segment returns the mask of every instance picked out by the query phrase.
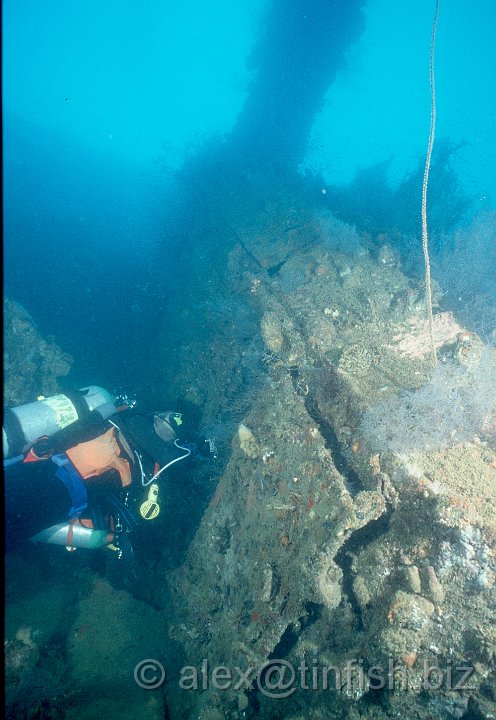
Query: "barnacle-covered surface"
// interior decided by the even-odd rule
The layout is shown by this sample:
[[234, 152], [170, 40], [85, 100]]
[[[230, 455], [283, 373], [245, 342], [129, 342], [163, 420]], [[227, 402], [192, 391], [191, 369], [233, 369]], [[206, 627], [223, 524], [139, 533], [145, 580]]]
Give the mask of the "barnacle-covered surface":
[[[404, 275], [386, 237], [378, 250], [368, 237], [358, 238], [352, 229], [318, 215], [308, 204], [276, 190], [254, 218], [224, 209], [223, 227], [240, 240], [229, 249], [223, 283], [210, 282], [218, 303], [242, 297], [258, 319], [265, 371], [249, 391], [250, 407], [242, 416], [243, 432], [232, 429], [232, 454], [182, 566], [167, 577], [176, 608], [170, 618], [170, 636], [182, 647], [184, 665], [253, 669], [251, 686], [216, 688], [211, 684], [202, 693], [182, 690], [171, 680], [170, 701], [178, 715], [214, 718], [246, 716], [260, 717], [415, 718], [489, 717], [494, 707], [495, 533], [494, 513], [496, 469], [494, 435], [484, 430], [495, 418], [481, 415], [478, 430], [460, 443], [450, 430], [436, 451], [407, 442], [409, 426], [405, 424], [405, 453], [376, 447], [360, 422], [366, 410], [381, 399], [421, 389], [430, 378], [423, 283]], [[284, 699], [274, 699], [254, 681], [256, 669], [278, 658], [298, 670], [304, 661], [316, 668], [335, 667], [341, 671], [340, 688], [333, 692], [302, 687], [300, 675]], [[440, 362], [467, 369], [467, 357], [481, 358], [482, 342], [448, 314], [439, 317], [436, 340]], [[213, 351], [226, 327], [212, 328], [212, 343], [197, 348], [208, 374], [194, 379], [199, 394], [223, 398], [224, 382], [217, 382], [224, 354]], [[386, 676], [390, 661], [402, 669], [391, 687], [370, 688], [359, 676], [377, 664]], [[470, 680], [459, 690], [448, 674], [449, 668], [473, 667]], [[431, 666], [443, 673], [439, 687], [427, 686]], [[258, 452], [248, 452], [240, 438], [247, 429]], [[431, 398], [441, 422], [444, 398]], [[218, 410], [218, 402], [205, 406], [206, 420]], [[182, 367], [193, 379], [194, 365]], [[401, 690], [403, 674], [409, 691]], [[221, 233], [215, 247], [224, 245]]]

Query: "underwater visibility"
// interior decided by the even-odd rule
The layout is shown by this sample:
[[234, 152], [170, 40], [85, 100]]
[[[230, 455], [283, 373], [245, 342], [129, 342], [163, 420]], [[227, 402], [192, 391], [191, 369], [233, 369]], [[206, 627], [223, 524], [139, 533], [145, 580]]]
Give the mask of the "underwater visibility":
[[496, 89], [496, 4], [491, 0], [222, 0], [70, 2], [6, 0], [3, 7], [4, 477], [6, 717], [10, 720], [423, 720], [489, 720], [496, 717]]

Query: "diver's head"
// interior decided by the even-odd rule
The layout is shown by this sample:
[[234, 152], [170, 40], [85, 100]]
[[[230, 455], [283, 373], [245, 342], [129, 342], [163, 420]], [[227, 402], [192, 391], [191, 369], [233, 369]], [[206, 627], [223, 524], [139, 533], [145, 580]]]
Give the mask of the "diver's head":
[[166, 443], [171, 442], [177, 439], [176, 429], [182, 424], [182, 414], [171, 411], [166, 411], [164, 412], [158, 412], [154, 413], [154, 429], [157, 436]]

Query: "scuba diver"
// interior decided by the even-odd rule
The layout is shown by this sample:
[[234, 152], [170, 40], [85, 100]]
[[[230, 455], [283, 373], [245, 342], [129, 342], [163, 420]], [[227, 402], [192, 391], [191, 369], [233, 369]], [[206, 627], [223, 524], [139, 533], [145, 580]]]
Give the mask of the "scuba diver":
[[200, 447], [205, 447], [205, 454], [215, 458], [215, 447], [212, 441], [194, 443], [182, 441], [179, 436], [183, 425], [183, 416], [176, 412], [142, 412], [124, 396], [114, 398], [102, 387], [90, 386], [48, 398], [41, 397], [35, 402], [5, 410], [3, 432], [5, 483], [5, 540], [7, 550], [29, 539], [36, 543], [53, 543], [65, 546], [67, 550], [108, 548], [125, 569], [128, 584], [135, 579], [131, 533], [138, 523], [153, 520], [159, 513], [159, 482], [166, 470], [179, 461], [200, 454]]

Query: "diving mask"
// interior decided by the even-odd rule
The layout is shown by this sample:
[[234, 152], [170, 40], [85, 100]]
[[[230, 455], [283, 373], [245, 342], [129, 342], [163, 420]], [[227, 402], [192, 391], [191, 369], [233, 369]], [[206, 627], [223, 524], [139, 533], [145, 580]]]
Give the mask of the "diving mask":
[[177, 437], [176, 430], [182, 423], [182, 414], [170, 411], [159, 413], [154, 413], [154, 428], [158, 437], [165, 442], [173, 442]]

